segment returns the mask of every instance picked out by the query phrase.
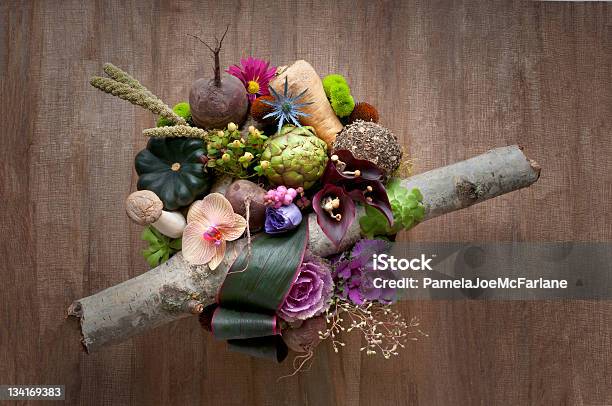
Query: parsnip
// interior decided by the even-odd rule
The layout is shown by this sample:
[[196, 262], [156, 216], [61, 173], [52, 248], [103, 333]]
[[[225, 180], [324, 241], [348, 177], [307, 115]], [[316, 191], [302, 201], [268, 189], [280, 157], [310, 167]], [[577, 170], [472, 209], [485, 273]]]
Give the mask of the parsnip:
[[321, 79], [312, 66], [307, 62], [303, 60], [299, 60], [285, 69], [275, 78], [270, 82], [270, 86], [281, 94], [283, 90], [286, 76], [288, 80], [289, 94], [293, 95], [297, 95], [308, 88], [303, 100], [313, 103], [303, 108], [302, 111], [310, 115], [307, 117], [303, 117], [299, 120], [305, 125], [311, 126], [315, 129], [317, 136], [326, 142], [330, 151], [337, 134], [341, 131], [343, 127], [333, 110], [328, 100], [324, 91]]

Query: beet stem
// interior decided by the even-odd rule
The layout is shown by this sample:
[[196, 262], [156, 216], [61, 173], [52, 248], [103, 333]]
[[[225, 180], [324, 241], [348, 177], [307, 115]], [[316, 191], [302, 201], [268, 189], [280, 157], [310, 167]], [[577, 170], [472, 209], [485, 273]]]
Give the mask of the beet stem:
[[221, 87], [221, 79], [220, 60], [219, 56], [223, 41], [229, 29], [229, 24], [228, 24], [220, 40], [215, 36], [216, 46], [214, 49], [199, 37], [191, 34], [186, 34], [198, 40], [203, 44], [213, 53], [214, 57], [214, 83], [216, 87]]

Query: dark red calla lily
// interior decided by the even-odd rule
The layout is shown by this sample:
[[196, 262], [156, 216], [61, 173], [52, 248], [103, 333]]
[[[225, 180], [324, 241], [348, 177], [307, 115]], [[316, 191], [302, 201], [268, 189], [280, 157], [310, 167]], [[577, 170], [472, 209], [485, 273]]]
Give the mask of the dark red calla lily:
[[[351, 197], [346, 193], [345, 189], [330, 183], [326, 183], [322, 189], [315, 194], [312, 200], [312, 205], [317, 217], [317, 221], [322, 230], [335, 246], [338, 246], [349, 228], [355, 219], [355, 205]], [[339, 206], [330, 213], [325, 209], [323, 200], [339, 198]], [[341, 216], [337, 218], [331, 216], [335, 216]]]
[[380, 181], [367, 181], [357, 182], [352, 184], [351, 189], [348, 193], [351, 198], [373, 207], [380, 211], [387, 219], [390, 226], [393, 226], [393, 215], [388, 196], [384, 187]]
[[[373, 163], [366, 160], [355, 158], [349, 150], [336, 150], [333, 155], [338, 156], [338, 161], [329, 160], [322, 179], [324, 183], [334, 183], [339, 181], [362, 180], [366, 180], [379, 181], [383, 179], [384, 173]], [[360, 173], [358, 177], [354, 174], [357, 169]]]

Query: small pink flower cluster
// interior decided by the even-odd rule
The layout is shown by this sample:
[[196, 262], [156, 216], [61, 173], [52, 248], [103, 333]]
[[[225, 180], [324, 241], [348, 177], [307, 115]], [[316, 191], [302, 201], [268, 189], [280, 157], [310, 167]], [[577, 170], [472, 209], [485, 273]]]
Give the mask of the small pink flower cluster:
[[264, 199], [264, 203], [277, 209], [284, 205], [286, 206], [292, 204], [293, 200], [298, 196], [296, 195], [304, 193], [302, 186], [296, 189], [292, 188], [288, 188], [281, 185], [275, 189], [271, 189], [265, 194]]

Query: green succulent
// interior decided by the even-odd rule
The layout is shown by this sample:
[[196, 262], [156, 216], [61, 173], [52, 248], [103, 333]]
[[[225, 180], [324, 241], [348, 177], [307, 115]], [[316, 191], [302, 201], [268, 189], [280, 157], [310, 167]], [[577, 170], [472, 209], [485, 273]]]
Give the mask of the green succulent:
[[230, 123], [226, 129], [210, 133], [207, 144], [207, 167], [211, 168], [234, 177], [243, 179], [262, 174], [262, 170], [259, 164], [259, 159], [264, 149], [264, 145], [268, 137], [261, 133], [258, 129], [251, 127], [245, 136], [238, 130], [236, 125]]
[[182, 246], [182, 238], [172, 239], [162, 234], [152, 226], [148, 226], [143, 231], [141, 235], [141, 239], [149, 243], [149, 245], [146, 249], [142, 251], [142, 254], [152, 268], [157, 266], [167, 261], [172, 255], [181, 250]]
[[422, 202], [423, 197], [420, 191], [416, 188], [409, 190], [403, 187], [399, 179], [393, 178], [387, 183], [386, 188], [387, 193], [391, 206], [394, 218], [394, 226], [390, 227], [385, 217], [377, 210], [369, 206], [365, 206], [365, 215], [360, 218], [360, 224], [362, 232], [367, 238], [373, 238], [376, 236], [393, 235], [404, 229], [409, 229], [420, 222], [424, 218], [425, 212], [425, 208]]
[[261, 156], [260, 166], [262, 174], [266, 176], [273, 185], [283, 185], [287, 187], [302, 187], [307, 190], [322, 176], [328, 160], [326, 143], [317, 137], [312, 127], [308, 126], [296, 127], [292, 125], [285, 125], [278, 134], [268, 139], [265, 144], [265, 148]]
[[[176, 114], [183, 118], [188, 122], [191, 122], [191, 114], [190, 107], [189, 103], [185, 102], [181, 102], [176, 104], [172, 109]], [[157, 127], [173, 126], [175, 123], [163, 117], [160, 117], [157, 122]]]

